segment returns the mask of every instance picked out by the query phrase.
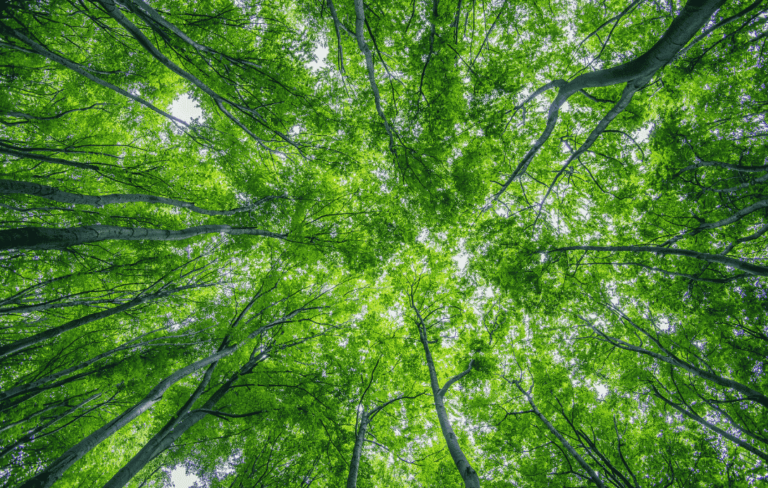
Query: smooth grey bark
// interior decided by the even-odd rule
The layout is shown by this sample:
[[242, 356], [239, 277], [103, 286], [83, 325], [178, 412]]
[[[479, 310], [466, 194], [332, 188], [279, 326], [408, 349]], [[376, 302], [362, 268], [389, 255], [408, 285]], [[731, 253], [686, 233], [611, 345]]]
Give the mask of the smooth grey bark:
[[[143, 0], [119, 0], [123, 5], [140, 18], [152, 30], [164, 37], [166, 33], [157, 27], [166, 29], [171, 32], [179, 39], [199, 52], [211, 55], [220, 60], [225, 60], [229, 63], [248, 67], [253, 69], [262, 70], [262, 66], [242, 58], [235, 58], [193, 40], [174, 24], [166, 19], [156, 10]], [[300, 146], [293, 141], [287, 135], [273, 127], [269, 127], [266, 119], [255, 109], [234, 102], [221, 96], [203, 84], [200, 88], [213, 98], [219, 108], [234, 122], [253, 138], [257, 140], [261, 147], [270, 152], [279, 154], [281, 153], [270, 149], [227, 111], [223, 108], [223, 102], [227, 103], [244, 113], [258, 120], [262, 125], [302, 153]], [[140, 30], [118, 11], [115, 18], [133, 35], [137, 34], [136, 39], [157, 59], [174, 72], [194, 83], [203, 83], [190, 73], [181, 69], [156, 49], [149, 40]], [[112, 0], [98, 0], [108, 6], [113, 4]]]
[[459, 444], [446, 410], [444, 402], [444, 396], [452, 385], [470, 372], [473, 360], [471, 360], [467, 369], [447, 381], [441, 389], [439, 385], [436, 371], [429, 347], [423, 319], [413, 301], [411, 305], [417, 316], [419, 333], [430, 375], [430, 382], [435, 407], [442, 433], [449, 451], [459, 473], [467, 488], [480, 488], [479, 476], [469, 462]]
[[634, 95], [645, 83], [641, 84], [627, 84], [619, 100], [599, 122], [579, 148], [570, 155], [548, 188], [546, 193], [539, 205], [539, 211], [536, 217], [537, 222], [545, 203], [558, 180], [565, 172], [572, 162], [576, 160], [593, 145], [610, 124], [630, 103]]
[[[715, 222], [703, 223], [696, 228], [667, 240], [664, 244], [664, 246], [668, 246], [682, 239], [694, 236], [703, 231], [717, 228], [731, 224], [754, 212], [768, 207], [768, 199], [759, 201], [740, 210], [728, 217]], [[765, 176], [768, 180], [768, 175]]]
[[346, 486], [348, 488], [356, 488], [362, 450], [365, 440], [367, 429], [369, 424], [369, 420], [367, 412], [363, 411], [355, 438], [352, 457], [350, 464]]
[[124, 304], [99, 312], [93, 313], [58, 326], [24, 339], [19, 340], [7, 345], [0, 347], [0, 359], [4, 358], [29, 348], [46, 340], [51, 339], [66, 332], [95, 321], [115, 315], [145, 303], [155, 300], [161, 299], [184, 290], [208, 286], [208, 284], [201, 285], [193, 284], [165, 290], [161, 290], [155, 293], [139, 296]]
[[[573, 421], [565, 414], [565, 410], [559, 400], [555, 397], [560, 407], [563, 414], [563, 418], [568, 424], [576, 435], [576, 438], [581, 446], [585, 448], [587, 455], [595, 461], [599, 468], [603, 468], [603, 473], [607, 480], [607, 483], [617, 486], [633, 487], [633, 483], [601, 452], [596, 443], [599, 439], [591, 439], [583, 430], [579, 429]], [[617, 435], [618, 446], [617, 450], [620, 458], [626, 469], [634, 479], [635, 476], [625, 459], [621, 451], [621, 441], [614, 415], [614, 429]], [[640, 488], [635, 479], [634, 488]]]
[[230, 216], [250, 211], [267, 201], [283, 197], [273, 196], [263, 198], [251, 205], [230, 210], [212, 210], [199, 207], [193, 203], [180, 200], [144, 194], [114, 194], [98, 196], [77, 194], [64, 191], [54, 187], [33, 183], [19, 181], [0, 179], [0, 194], [23, 194], [35, 196], [49, 200], [67, 204], [89, 205], [97, 208], [107, 205], [133, 203], [139, 202], [157, 204], [164, 204], [186, 209], [201, 214], [213, 216]]
[[343, 52], [343, 48], [341, 40], [340, 27], [340, 22], [334, 5], [332, 0], [327, 0], [327, 5], [331, 14], [331, 16], [334, 22], [335, 31], [337, 39], [338, 49], [339, 69], [341, 74], [345, 75]]
[[[639, 89], [649, 81], [656, 72], [675, 59], [676, 55], [685, 45], [706, 23], [711, 16], [724, 4], [726, 0], [689, 0], [685, 6], [656, 44], [646, 52], [633, 60], [615, 67], [583, 74], [568, 82], [559, 79], [544, 86], [548, 89], [558, 87], [558, 93], [554, 101], [550, 104], [545, 129], [526, 154], [511, 175], [494, 196], [493, 201], [497, 200], [507, 189], [510, 185], [524, 174], [538, 152], [547, 141], [555, 128], [559, 115], [559, 110], [572, 95], [586, 88], [604, 87], [623, 83], [627, 83], [627, 88]], [[542, 88], [535, 93], [542, 93]]]
[[[151, 461], [168, 448], [188, 430], [209, 415], [227, 418], [241, 418], [259, 414], [265, 411], [258, 411], [245, 414], [230, 414], [214, 410], [219, 401], [229, 392], [238, 378], [251, 372], [260, 363], [270, 357], [272, 347], [268, 347], [258, 353], [253, 352], [250, 359], [230, 376], [211, 396], [199, 409], [191, 410], [210, 382], [210, 377], [216, 364], [211, 365], [200, 385], [187, 401], [165, 425], [138, 453], [105, 484], [103, 488], [122, 488]], [[317, 336], [297, 340], [279, 347], [280, 351], [305, 342]]]
[[593, 482], [600, 488], [604, 488], [605, 486], [599, 475], [594, 471], [563, 436], [554, 426], [541, 412], [537, 407], [530, 392], [523, 389], [518, 381], [511, 380], [503, 378], [508, 382], [514, 385], [526, 398], [534, 413], [548, 429], [559, 441], [589, 475]]
[[103, 225], [81, 226], [83, 227], [61, 228], [31, 227], [0, 231], [0, 250], [19, 249], [59, 249], [84, 244], [112, 240], [130, 240], [171, 241], [182, 240], [201, 235], [215, 233], [233, 235], [255, 235], [276, 238], [286, 238], [288, 234], [280, 234], [253, 228], [234, 227], [227, 225], [200, 225], [181, 230], [170, 230], [143, 228], [133, 228]]
[[729, 17], [706, 29], [683, 49], [678, 53], [678, 57], [684, 56], [687, 51], [714, 31], [742, 17], [758, 7], [762, 4], [763, 0], [755, 0], [751, 5], [739, 12]]
[[743, 394], [747, 399], [768, 408], [768, 397], [761, 393], [737, 381], [712, 373], [680, 359], [671, 351], [666, 348], [655, 338], [623, 313], [617, 312], [637, 330], [646, 336], [662, 350], [665, 354], [660, 354], [607, 335], [585, 318], [580, 316], [579, 318], [607, 342], [618, 348], [648, 356], [684, 370], [693, 375], [716, 384]]
[[[228, 60], [234, 60], [220, 52], [198, 43], [186, 35], [183, 31], [163, 17], [154, 9], [148, 4], [142, 0], [128, 0], [123, 2], [124, 4], [140, 17], [149, 25], [148, 19], [165, 28], [172, 32], [178, 37], [198, 51], [201, 52], [223, 56]], [[150, 25], [151, 28], [155, 28]], [[242, 60], [237, 61], [242, 62]]]
[[[160, 401], [165, 393], [172, 385], [193, 373], [235, 353], [245, 343], [272, 328], [290, 321], [305, 309], [299, 308], [286, 315], [259, 328], [250, 334], [238, 344], [221, 347], [216, 353], [178, 370], [169, 375], [162, 380], [143, 398], [114, 419], [86, 437], [62, 454], [48, 466], [32, 478], [23, 483], [19, 488], [47, 488], [54, 484], [72, 465], [105, 440]], [[246, 307], [237, 320], [239, 322], [244, 317], [245, 313], [255, 303], [255, 297]]]
[[768, 267], [755, 265], [722, 255], [716, 255], [689, 250], [659, 247], [655, 246], [569, 246], [567, 247], [557, 248], [541, 252], [546, 253], [562, 252], [574, 250], [594, 251], [603, 252], [647, 252], [665, 255], [673, 255], [689, 257], [713, 263], [726, 265], [746, 272], [753, 275], [762, 276], [768, 276]]
[[162, 450], [165, 444], [163, 441], [171, 431], [178, 430], [177, 428], [186, 415], [208, 386], [215, 368], [218, 363], [216, 362], [209, 366], [202, 380], [196, 389], [187, 401], [177, 412], [164, 426], [159, 432], [152, 437], [133, 458], [110, 479], [103, 487], [110, 488], [121, 487], [128, 483], [136, 474]]
[[54, 484], [72, 465], [105, 440], [160, 401], [167, 390], [174, 384], [192, 373], [234, 353], [239, 348], [235, 346], [229, 346], [210, 356], [178, 370], [162, 380], [141, 400], [112, 420], [83, 439], [65, 452], [39, 473], [21, 485], [21, 488], [47, 488]]

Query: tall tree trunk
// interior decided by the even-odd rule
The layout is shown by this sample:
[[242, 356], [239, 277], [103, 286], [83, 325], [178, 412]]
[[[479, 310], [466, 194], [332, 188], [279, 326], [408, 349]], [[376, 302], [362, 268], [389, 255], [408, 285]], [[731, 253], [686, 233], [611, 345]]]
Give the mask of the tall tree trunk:
[[104, 488], [112, 488], [121, 487], [128, 483], [141, 469], [157, 455], [158, 450], [162, 450], [164, 444], [163, 441], [172, 431], [178, 430], [179, 425], [194, 404], [207, 387], [217, 363], [213, 363], [208, 368], [202, 380], [196, 389], [187, 401], [171, 419], [166, 423], [164, 427], [147, 442], [137, 454], [104, 485]]
[[374, 59], [371, 51], [365, 40], [363, 31], [365, 23], [364, 3], [363, 0], [354, 0], [355, 20], [355, 37], [358, 47], [364, 56], [368, 75], [368, 79], [373, 93], [376, 110], [383, 122], [385, 129], [389, 136], [389, 149], [396, 157], [396, 151], [393, 132], [381, 105], [381, 100], [379, 90], [375, 78]]
[[122, 488], [151, 461], [176, 441], [188, 430], [206, 417], [209, 413], [232, 387], [241, 374], [247, 372], [268, 357], [269, 350], [262, 352], [233, 374], [224, 384], [219, 387], [200, 409], [190, 411], [209, 384], [215, 365], [210, 366], [199, 386], [184, 405], [180, 408], [176, 415], [167, 422], [164, 427], [147, 442], [137, 454], [106, 483], [103, 488]]
[[729, 440], [739, 446], [757, 456], [765, 462], [768, 462], [768, 454], [754, 447], [747, 442], [709, 422], [694, 412], [682, 407], [678, 404], [669, 399], [664, 396], [652, 385], [653, 395], [660, 399], [667, 404], [682, 414], [706, 428]]
[[363, 411], [360, 423], [356, 434], [352, 457], [350, 464], [346, 487], [349, 488], [356, 488], [362, 449], [365, 441], [365, 437], [369, 422], [368, 412]]
[[[66, 470], [105, 440], [161, 400], [165, 392], [174, 384], [187, 376], [220, 360], [233, 354], [248, 341], [279, 325], [286, 323], [306, 309], [299, 308], [278, 319], [258, 328], [237, 344], [226, 346], [226, 337], [218, 352], [176, 371], [162, 380], [141, 400], [117, 417], [94, 432], [66, 451], [39, 473], [21, 485], [20, 488], [48, 488], [60, 478]], [[240, 314], [233, 324], [232, 328], [242, 321], [246, 313], [261, 294], [257, 293]]]
[[[406, 398], [412, 399], [422, 395], [422, 393], [414, 396], [410, 396], [403, 394], [395, 397], [373, 408], [369, 411], [364, 408], [362, 410], [361, 420], [356, 435], [352, 458], [350, 465], [347, 483], [347, 488], [356, 488], [362, 449], [366, 440], [366, 432], [374, 417], [385, 408], [393, 403]], [[363, 398], [361, 398], [360, 405], [362, 407]]]
[[214, 363], [223, 358], [232, 354], [237, 350], [239, 346], [235, 345], [223, 348], [218, 352], [203, 359], [176, 371], [162, 380], [143, 398], [121, 414], [70, 448], [34, 477], [22, 484], [20, 488], [48, 488], [61, 478], [67, 469], [101, 443], [161, 400], [166, 391], [177, 382], [193, 373]]
[[555, 99], [550, 105], [545, 129], [526, 154], [511, 175], [493, 197], [497, 200], [514, 181], [522, 177], [538, 152], [550, 138], [559, 117], [559, 110], [572, 95], [586, 88], [603, 87], [626, 83], [628, 88], [639, 88], [650, 80], [655, 73], [672, 61], [678, 53], [725, 2], [725, 0], [689, 0], [658, 42], [645, 53], [630, 61], [615, 67], [583, 74], [570, 81], [556, 80], [545, 85], [544, 89], [558, 88], [558, 93]]
[[419, 328], [420, 339], [423, 346], [430, 375], [430, 381], [435, 408], [443, 436], [452, 458], [467, 488], [480, 488], [480, 481], [478, 475], [469, 462], [459, 444], [446, 410], [444, 403], [444, 395], [452, 384], [458, 379], [468, 373], [471, 368], [471, 362], [468, 370], [447, 381], [443, 388], [440, 388], [433, 359], [429, 347], [426, 333], [420, 313], [417, 311], [420, 323]]
[[465, 488], [480, 488], [480, 481], [476, 472], [472, 467], [461, 449], [444, 405], [443, 397], [438, 393], [433, 393], [435, 407], [442, 433], [453, 460], [465, 484]]
[[663, 255], [673, 255], [689, 257], [705, 261], [711, 263], [723, 264], [746, 272], [753, 275], [762, 276], [768, 276], [768, 267], [756, 265], [733, 258], [718, 254], [717, 255], [682, 249], [669, 248], [654, 246], [587, 246], [571, 246], [553, 249], [540, 252], [545, 253], [563, 252], [574, 250], [605, 252], [642, 252], [653, 253]]
[[19, 250], [24, 249], [59, 249], [84, 244], [112, 240], [123, 240], [134, 241], [139, 240], [162, 241], [171, 241], [182, 240], [201, 235], [213, 233], [235, 235], [254, 235], [277, 238], [286, 238], [287, 234], [280, 234], [254, 228], [232, 227], [228, 225], [200, 225], [181, 230], [170, 230], [143, 228], [132, 228], [97, 224], [88, 226], [64, 228], [31, 227], [16, 229], [11, 229], [0, 231], [0, 251], [11, 249]]

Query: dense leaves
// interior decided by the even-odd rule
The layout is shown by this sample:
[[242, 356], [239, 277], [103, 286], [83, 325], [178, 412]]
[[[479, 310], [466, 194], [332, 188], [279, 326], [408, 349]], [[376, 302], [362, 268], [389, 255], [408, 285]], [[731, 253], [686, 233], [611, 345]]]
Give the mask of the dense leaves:
[[[768, 6], [763, 0], [615, 1], [346, 1], [13, 0], [0, 5], [0, 486], [171, 486], [171, 472], [186, 470], [208, 487], [338, 487], [751, 486], [768, 481], [768, 289], [768, 156], [765, 95]], [[197, 105], [200, 114], [192, 118], [175, 108], [182, 99]]]

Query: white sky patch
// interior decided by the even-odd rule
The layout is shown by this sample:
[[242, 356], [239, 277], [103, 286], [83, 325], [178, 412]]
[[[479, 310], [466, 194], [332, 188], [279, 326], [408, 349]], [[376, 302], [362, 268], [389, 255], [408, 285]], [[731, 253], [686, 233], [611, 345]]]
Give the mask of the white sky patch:
[[649, 136], [650, 132], [650, 128], [649, 127], [645, 127], [641, 129], [640, 129], [637, 134], [635, 138], [635, 140], [639, 143], [644, 143], [648, 141]]
[[327, 66], [326, 61], [329, 51], [328, 47], [324, 45], [319, 45], [314, 48], [313, 54], [316, 60], [311, 62], [307, 65], [312, 71], [317, 71]]
[[173, 102], [169, 110], [172, 115], [188, 123], [189, 123], [194, 119], [198, 119], [202, 117], [202, 111], [196, 101], [191, 98], [188, 94], [182, 94]]
[[459, 243], [459, 248], [460, 252], [452, 257], [452, 258], [456, 263], [460, 271], [464, 271], [466, 267], [468, 261], [469, 255], [465, 249], [465, 240], [466, 239], [462, 238]]
[[670, 329], [670, 325], [669, 320], [665, 317], [660, 317], [656, 322], [658, 328], [664, 331], [669, 331]]
[[599, 383], [596, 383], [593, 385], [598, 394], [598, 398], [602, 400], [602, 398], [603, 400], [608, 392], [608, 388], [606, 386]]
[[188, 474], [185, 467], [181, 466], [176, 466], [171, 472], [171, 478], [174, 488], [190, 488], [194, 484], [200, 481], [198, 477], [192, 474]]
[[453, 256], [452, 258], [457, 264], [458, 268], [459, 266], [460, 271], [464, 271], [465, 268], [468, 260], [468, 254], [464, 253], [463, 253]]

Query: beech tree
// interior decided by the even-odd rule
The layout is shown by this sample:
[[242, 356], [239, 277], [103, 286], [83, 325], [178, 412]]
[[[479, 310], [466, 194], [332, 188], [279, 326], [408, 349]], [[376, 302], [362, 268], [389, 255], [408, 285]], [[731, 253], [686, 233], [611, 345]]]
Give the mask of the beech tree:
[[[206, 487], [499, 487], [592, 486], [610, 487], [755, 486], [768, 480], [768, 296], [768, 157], [765, 90], [768, 5], [762, 0], [495, 1], [45, 0], [0, 3], [0, 487], [84, 486], [171, 487], [171, 472], [184, 469]], [[182, 99], [197, 105], [200, 114], [191, 117], [176, 108]]]

